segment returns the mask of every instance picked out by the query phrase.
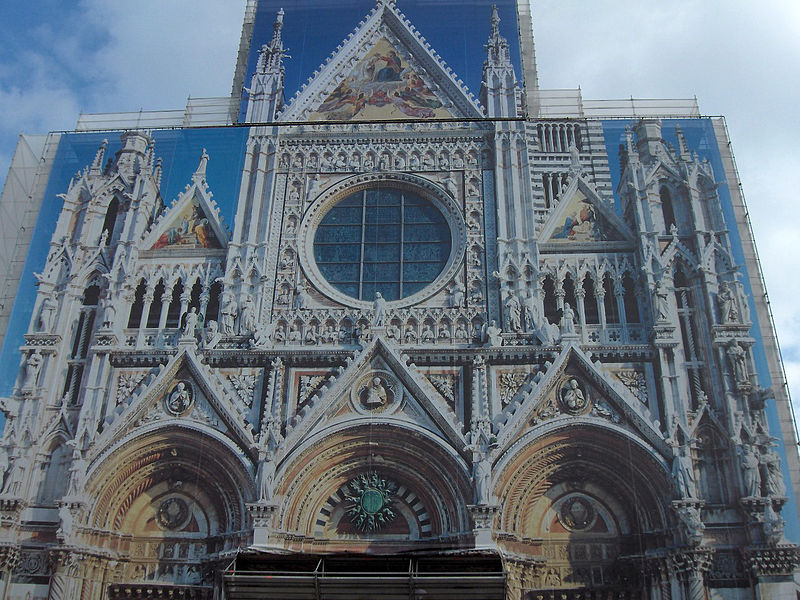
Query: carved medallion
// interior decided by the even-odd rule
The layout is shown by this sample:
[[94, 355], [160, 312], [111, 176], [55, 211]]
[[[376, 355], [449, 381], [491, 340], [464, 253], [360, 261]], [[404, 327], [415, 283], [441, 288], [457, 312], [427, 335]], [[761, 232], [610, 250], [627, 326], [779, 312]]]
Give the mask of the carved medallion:
[[186, 380], [181, 380], [172, 387], [165, 398], [165, 407], [167, 412], [175, 416], [182, 416], [191, 408], [194, 402], [194, 390], [190, 381]]
[[396, 484], [379, 476], [375, 471], [360, 476], [350, 481], [348, 487], [350, 491], [345, 493], [345, 499], [352, 503], [348, 508], [346, 513], [359, 531], [370, 532], [378, 531], [396, 517], [392, 507], [392, 498], [397, 488]]
[[185, 500], [179, 497], [170, 497], [162, 502], [158, 508], [156, 518], [158, 525], [165, 529], [174, 530], [184, 526], [188, 520], [190, 513], [188, 505]]
[[559, 520], [564, 527], [569, 530], [583, 530], [588, 528], [595, 523], [596, 516], [596, 512], [590, 501], [580, 496], [574, 496], [565, 500], [561, 505], [558, 515]]
[[576, 378], [569, 377], [563, 382], [559, 392], [559, 397], [562, 410], [569, 414], [575, 415], [583, 413], [588, 408], [588, 402], [585, 391]]
[[391, 412], [399, 408], [403, 390], [401, 383], [391, 373], [381, 370], [374, 370], [361, 377], [353, 388], [351, 393], [353, 403], [358, 411], [364, 413]]

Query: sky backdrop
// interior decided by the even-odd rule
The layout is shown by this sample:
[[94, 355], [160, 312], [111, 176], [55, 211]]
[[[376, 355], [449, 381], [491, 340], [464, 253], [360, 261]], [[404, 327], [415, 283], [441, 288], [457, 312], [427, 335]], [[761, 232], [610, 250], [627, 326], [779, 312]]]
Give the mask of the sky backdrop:
[[[543, 0], [533, 5], [534, 33], [541, 88], [581, 88], [584, 98], [698, 98], [702, 114], [726, 116], [765, 276], [795, 404], [800, 400], [800, 223], [793, 222], [796, 177], [800, 174], [800, 120], [796, 113], [796, 100], [800, 95], [800, 3], [795, 0], [673, 0], [667, 4], [636, 0]], [[4, 182], [18, 134], [72, 129], [80, 113], [184, 108], [187, 97], [215, 97], [230, 94], [246, 0], [138, 0], [134, 2], [39, 0], [4, 0], [0, 7], [0, 186]], [[415, 25], [436, 46], [435, 36], [427, 22]], [[299, 81], [290, 60], [286, 62], [288, 82]], [[473, 74], [459, 74], [466, 82], [475, 79]], [[471, 66], [478, 73], [482, 64]]]

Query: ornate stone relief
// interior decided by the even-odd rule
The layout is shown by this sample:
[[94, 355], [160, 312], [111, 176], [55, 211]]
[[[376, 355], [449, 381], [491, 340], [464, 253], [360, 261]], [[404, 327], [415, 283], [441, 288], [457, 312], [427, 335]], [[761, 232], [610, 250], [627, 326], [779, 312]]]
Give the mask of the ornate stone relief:
[[498, 373], [498, 382], [500, 393], [501, 402], [504, 407], [510, 403], [521, 389], [529, 380], [531, 376], [528, 371], [506, 371]]
[[638, 370], [623, 370], [613, 373], [637, 399], [646, 404], [648, 401], [647, 379], [644, 373]]
[[458, 394], [458, 379], [456, 375], [450, 374], [430, 374], [426, 376], [433, 386], [442, 396], [453, 410], [455, 410]]
[[116, 398], [116, 404], [119, 405], [129, 398], [138, 385], [143, 381], [147, 374], [147, 372], [141, 371], [124, 371], [119, 374], [117, 383]]
[[244, 373], [238, 374], [234, 373], [227, 376], [228, 380], [235, 391], [239, 399], [246, 407], [251, 408], [254, 398], [255, 386], [257, 375]]
[[361, 376], [351, 390], [351, 400], [356, 410], [362, 413], [385, 413], [394, 412], [400, 408], [404, 393], [402, 383], [391, 373], [384, 370], [373, 370]]
[[347, 509], [347, 515], [358, 530], [365, 532], [377, 532], [396, 517], [392, 508], [393, 500], [397, 487], [395, 483], [382, 477], [377, 472], [371, 472], [360, 476], [351, 480], [345, 493], [345, 499], [351, 503]]

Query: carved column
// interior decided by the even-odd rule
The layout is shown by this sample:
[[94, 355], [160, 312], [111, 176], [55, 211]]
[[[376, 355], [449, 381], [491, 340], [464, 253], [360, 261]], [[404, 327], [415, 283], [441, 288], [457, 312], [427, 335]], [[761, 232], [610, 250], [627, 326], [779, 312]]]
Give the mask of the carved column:
[[143, 309], [140, 318], [137, 340], [137, 347], [141, 347], [144, 340], [144, 330], [146, 327], [151, 305], [154, 298], [154, 288], [148, 284], [143, 299]]
[[160, 331], [165, 329], [168, 316], [168, 311], [171, 301], [175, 282], [166, 285], [161, 300], [161, 307], [158, 327]]
[[685, 549], [676, 551], [671, 554], [672, 565], [677, 575], [684, 592], [684, 600], [707, 600], [706, 589], [703, 577], [711, 565], [713, 550], [707, 547], [700, 547], [693, 549]]
[[80, 591], [82, 582], [80, 577], [85, 557], [79, 554], [63, 549], [51, 550], [48, 556], [51, 574], [50, 588], [48, 594], [48, 600], [72, 600], [80, 598]]
[[587, 336], [585, 309], [585, 291], [582, 285], [576, 284], [575, 289], [576, 302], [579, 321], [581, 340], [584, 344], [588, 341]]

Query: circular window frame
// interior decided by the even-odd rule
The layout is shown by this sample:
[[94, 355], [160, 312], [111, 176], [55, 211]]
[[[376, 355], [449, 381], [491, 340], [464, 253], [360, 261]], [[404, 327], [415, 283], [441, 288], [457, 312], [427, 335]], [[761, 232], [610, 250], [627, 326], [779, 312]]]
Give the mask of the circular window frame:
[[323, 295], [342, 305], [366, 310], [373, 306], [373, 300], [360, 300], [344, 294], [328, 282], [319, 269], [314, 258], [314, 236], [321, 221], [337, 203], [350, 195], [366, 189], [386, 187], [409, 191], [432, 203], [444, 217], [450, 231], [451, 241], [450, 252], [444, 267], [437, 277], [418, 292], [404, 298], [387, 302], [388, 309], [396, 309], [415, 305], [433, 296], [454, 278], [463, 260], [467, 245], [466, 226], [459, 206], [443, 187], [429, 180], [414, 175], [398, 173], [372, 173], [352, 176], [338, 182], [322, 192], [309, 208], [303, 217], [298, 230], [298, 256], [303, 273]]

